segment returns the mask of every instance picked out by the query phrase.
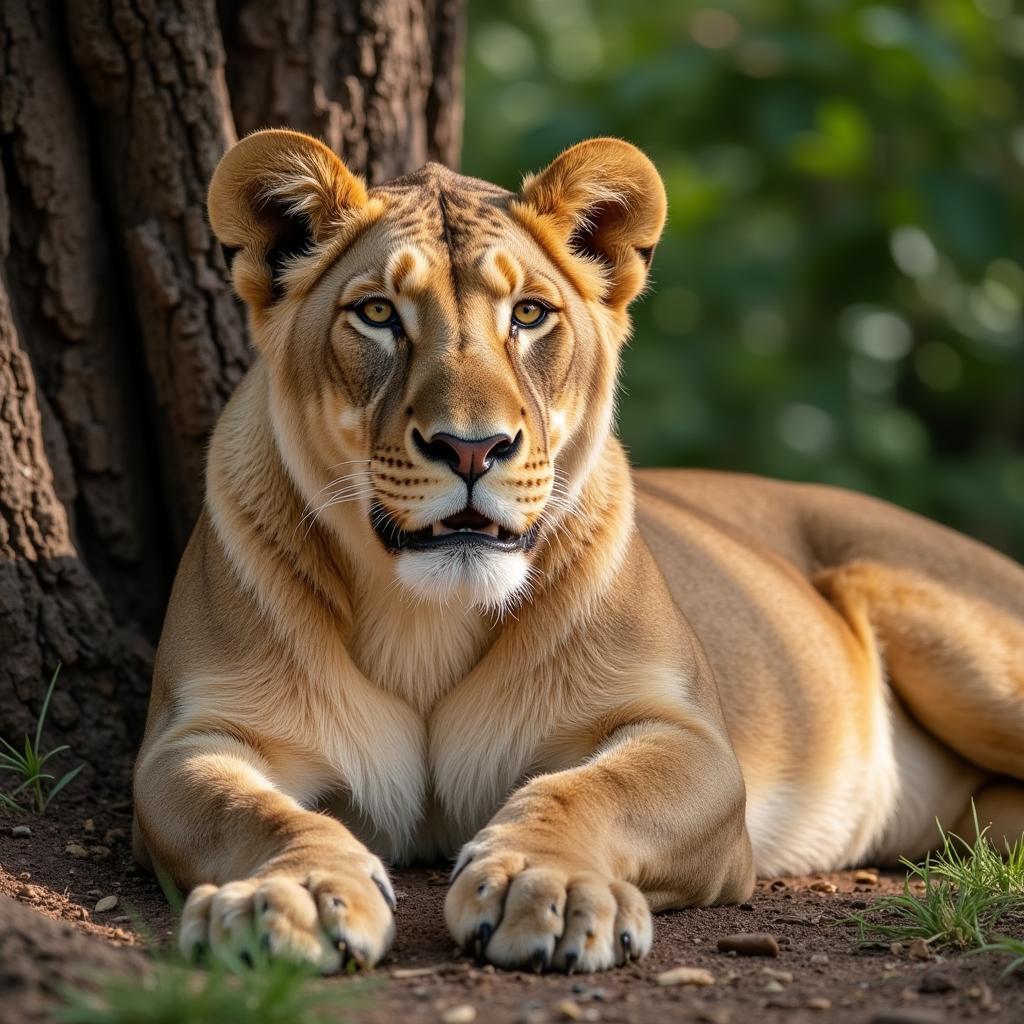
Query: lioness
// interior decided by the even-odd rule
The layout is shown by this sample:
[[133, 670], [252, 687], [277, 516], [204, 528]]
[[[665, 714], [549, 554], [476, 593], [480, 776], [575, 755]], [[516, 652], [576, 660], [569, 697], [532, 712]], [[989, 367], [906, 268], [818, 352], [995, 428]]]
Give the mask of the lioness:
[[135, 773], [136, 852], [190, 891], [181, 926], [182, 947], [245, 943], [252, 934], [277, 954], [308, 959], [325, 971], [378, 961], [392, 942], [394, 896], [384, 864], [456, 857], [445, 917], [454, 940], [500, 967], [594, 971], [646, 955], [652, 943], [652, 910], [744, 900], [758, 875], [819, 871], [922, 854], [935, 839], [934, 819], [966, 831], [971, 798], [996, 837], [1020, 835], [1024, 818], [1024, 570], [993, 551], [908, 513], [854, 493], [709, 472], [631, 471], [612, 425], [619, 355], [666, 216], [665, 192], [652, 162], [627, 142], [600, 138], [571, 147], [515, 194], [436, 166], [370, 190], [323, 144], [292, 131], [260, 131], [225, 155], [209, 188], [210, 223], [233, 257], [233, 284], [248, 306], [258, 357], [226, 408], [210, 444], [206, 504], [179, 569], [158, 654], [147, 728]]

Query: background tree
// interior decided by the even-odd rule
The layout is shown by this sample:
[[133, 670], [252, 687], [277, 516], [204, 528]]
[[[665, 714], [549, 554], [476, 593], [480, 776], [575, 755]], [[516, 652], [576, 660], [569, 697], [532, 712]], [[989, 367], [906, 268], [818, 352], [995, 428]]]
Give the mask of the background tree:
[[288, 125], [320, 135], [373, 183], [415, 168], [430, 158], [456, 165], [460, 146], [462, 13], [460, 0], [141, 0], [21, 0], [0, 5], [0, 663], [0, 736], [25, 731], [57, 660], [65, 664], [50, 722], [94, 768], [120, 770], [138, 737], [156, 633], [176, 563], [201, 501], [204, 448], [212, 425], [250, 360], [244, 313], [230, 292], [225, 263], [205, 220], [205, 187], [221, 155], [238, 136], [261, 126]]

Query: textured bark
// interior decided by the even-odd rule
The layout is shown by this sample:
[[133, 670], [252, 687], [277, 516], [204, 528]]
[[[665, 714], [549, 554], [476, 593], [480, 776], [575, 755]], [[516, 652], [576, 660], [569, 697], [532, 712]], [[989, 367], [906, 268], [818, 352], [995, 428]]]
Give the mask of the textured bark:
[[[15, 326], [6, 285], [0, 280], [0, 633], [1, 669], [5, 699], [0, 704], [0, 727], [6, 736], [29, 732], [29, 706], [37, 708], [46, 677], [59, 660], [65, 665], [60, 688], [52, 703], [51, 722], [58, 730], [78, 729], [90, 737], [91, 752], [125, 750], [126, 736], [136, 727], [144, 702], [148, 650], [118, 629], [102, 592], [76, 552], [63, 503], [57, 495], [45, 448], [32, 368]], [[9, 208], [0, 209], [0, 253], [8, 256]]]
[[373, 180], [406, 173], [431, 158], [456, 163], [461, 121], [462, 0], [166, 0], [14, 0], [0, 4], [0, 736], [16, 738], [30, 726], [55, 663], [64, 663], [48, 726], [49, 740], [72, 742], [76, 758], [121, 770], [138, 737], [156, 636], [174, 568], [202, 498], [204, 447], [220, 410], [250, 361], [244, 313], [232, 295], [222, 255], [206, 224], [205, 195], [210, 173], [239, 130], [283, 123], [321, 135]]
[[152, 632], [158, 623], [165, 570], [161, 562], [157, 466], [147, 457], [145, 391], [135, 386], [140, 377], [130, 308], [114, 282], [124, 273], [106, 229], [92, 169], [86, 128], [88, 112], [76, 97], [71, 65], [61, 50], [60, 8], [45, 0], [3, 6], [0, 27], [4, 44], [0, 101], [0, 143], [11, 210], [11, 251], [6, 262], [7, 277], [20, 330], [35, 368], [48, 462], [78, 541], [120, 617], [131, 613]]
[[234, 117], [240, 136], [262, 127], [286, 125], [319, 135], [343, 157], [351, 168], [376, 183], [417, 168], [430, 159], [457, 166], [461, 136], [461, 69], [463, 38], [462, 0], [227, 0], [220, 5], [227, 53], [227, 75]]
[[205, 214], [206, 187], [217, 162], [235, 136], [223, 76], [223, 56], [213, 0], [72, 0], [67, 9], [70, 44], [97, 113], [97, 146], [119, 234], [126, 253], [146, 361], [156, 403], [156, 431], [169, 493], [180, 497], [169, 509], [172, 531], [179, 545], [184, 541], [201, 504], [205, 442], [220, 410], [249, 362], [242, 311], [229, 292], [224, 260], [208, 229]]

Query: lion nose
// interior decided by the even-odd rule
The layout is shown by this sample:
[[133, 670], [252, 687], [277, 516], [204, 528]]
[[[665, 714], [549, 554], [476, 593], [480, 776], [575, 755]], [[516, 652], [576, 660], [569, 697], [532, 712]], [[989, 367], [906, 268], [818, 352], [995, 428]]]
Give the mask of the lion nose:
[[498, 434], [479, 440], [462, 438], [448, 433], [435, 433], [427, 442], [417, 430], [413, 431], [413, 441], [420, 452], [430, 460], [447, 463], [452, 470], [470, 484], [489, 470], [495, 462], [506, 460], [514, 456], [521, 442], [521, 431], [513, 439], [506, 434]]

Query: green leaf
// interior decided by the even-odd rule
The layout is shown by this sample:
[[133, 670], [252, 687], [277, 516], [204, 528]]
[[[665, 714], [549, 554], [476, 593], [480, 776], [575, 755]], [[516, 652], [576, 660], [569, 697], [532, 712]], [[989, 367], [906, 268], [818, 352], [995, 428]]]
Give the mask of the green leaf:
[[45, 811], [51, 802], [62, 789], [77, 777], [84, 767], [84, 765], [80, 765], [65, 774], [53, 787], [49, 792], [45, 799], [42, 810]]
[[20, 752], [8, 742], [0, 736], [0, 742], [6, 749], [10, 751], [12, 756], [18, 759], [19, 763], [22, 761], [22, 756]]
[[38, 766], [41, 767], [52, 757], [60, 753], [70, 749], [70, 747], [65, 744], [53, 749], [38, 760]]
[[31, 776], [25, 780], [13, 790], [9, 792], [12, 797], [16, 797], [21, 793], [34, 784], [37, 780], [35, 776]]
[[41, 739], [41, 736], [51, 699], [62, 665], [61, 661], [58, 661], [46, 693], [43, 705], [37, 723], [35, 739], [35, 747], [38, 751]]
[[25, 808], [14, 800], [11, 796], [1, 791], [0, 792], [0, 804], [18, 813], [24, 813]]
[[21, 774], [25, 774], [25, 766], [23, 760], [19, 758], [15, 759], [0, 753], [0, 770], [5, 770]]

